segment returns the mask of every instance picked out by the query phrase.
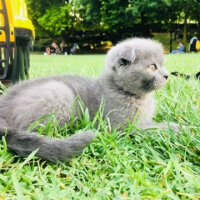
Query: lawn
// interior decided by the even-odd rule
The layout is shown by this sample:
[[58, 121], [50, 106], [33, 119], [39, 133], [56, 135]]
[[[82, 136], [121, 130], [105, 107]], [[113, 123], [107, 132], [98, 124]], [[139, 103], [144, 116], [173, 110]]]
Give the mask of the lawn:
[[[176, 77], [171, 76], [166, 86], [154, 94], [157, 101], [157, 107], [155, 115], [155, 121], [174, 121], [183, 125], [178, 135], [171, 131], [157, 130], [152, 130], [150, 134], [146, 131], [137, 130], [138, 134], [133, 134], [133, 124], [123, 131], [111, 130], [103, 122], [96, 128], [87, 115], [75, 128], [78, 132], [79, 128], [86, 129], [92, 128], [98, 132], [96, 138], [83, 152], [80, 156], [75, 157], [68, 163], [64, 163], [52, 164], [31, 155], [26, 159], [17, 157], [7, 150], [5, 142], [0, 142], [0, 200], [67, 200], [72, 199], [79, 200], [141, 200], [157, 200], [161, 199], [166, 200], [170, 199], [175, 200], [196, 200], [200, 199], [200, 86], [200, 81], [194, 79], [186, 80]], [[31, 55], [31, 61], [30, 78], [32, 79], [40, 76], [44, 76], [67, 73], [78, 74], [83, 76], [96, 77], [102, 72], [105, 55], [42, 56], [44, 55]], [[180, 55], [166, 55], [166, 66], [169, 71], [177, 71], [193, 75], [200, 70], [200, 54], [184, 54]], [[58, 129], [52, 125], [42, 129], [47, 133]]]

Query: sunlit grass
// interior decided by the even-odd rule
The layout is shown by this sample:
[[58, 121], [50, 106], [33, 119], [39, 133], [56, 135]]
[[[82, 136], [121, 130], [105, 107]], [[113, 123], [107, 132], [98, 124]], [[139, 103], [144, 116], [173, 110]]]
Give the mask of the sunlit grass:
[[[112, 130], [101, 119], [101, 115], [99, 114], [100, 125], [96, 127], [94, 122], [89, 120], [87, 113], [83, 119], [73, 127], [73, 131], [79, 131], [79, 129], [93, 129], [97, 131], [97, 138], [85, 149], [81, 155], [74, 158], [68, 163], [53, 164], [33, 157], [33, 154], [26, 160], [10, 153], [6, 147], [5, 142], [0, 142], [0, 199], [13, 200], [27, 200], [31, 199], [38, 200], [69, 200], [67, 199], [116, 200], [126, 199], [135, 200], [157, 200], [162, 199], [166, 200], [170, 199], [177, 200], [196, 200], [200, 199], [200, 124], [199, 120], [200, 116], [200, 81], [192, 79], [188, 81], [181, 78], [171, 76], [166, 86], [162, 89], [156, 92], [155, 96], [158, 103], [155, 115], [155, 121], [161, 121], [165, 120], [174, 121], [183, 125], [178, 135], [171, 131], [153, 130], [150, 133], [146, 131], [137, 130], [138, 135], [134, 135], [134, 125], [130, 124], [130, 126], [122, 131]], [[105, 55], [63, 56], [53, 56], [31, 55], [31, 78], [43, 76], [68, 73], [77, 74], [94, 78], [101, 74], [104, 64]], [[181, 55], [166, 55], [166, 66], [170, 72], [177, 71], [193, 75], [200, 70], [200, 54], [185, 54]], [[52, 136], [60, 132], [64, 136], [63, 129], [61, 129], [56, 122], [49, 122], [46, 127], [40, 127], [39, 132]], [[71, 129], [67, 125], [66, 130]]]
[[104, 55], [73, 55], [69, 56], [57, 55], [48, 56], [40, 55], [31, 55], [31, 60], [30, 77], [33, 78], [41, 76], [46, 76], [60, 74], [67, 74], [65, 73], [76, 74], [86, 76], [95, 77], [99, 75], [104, 66]]

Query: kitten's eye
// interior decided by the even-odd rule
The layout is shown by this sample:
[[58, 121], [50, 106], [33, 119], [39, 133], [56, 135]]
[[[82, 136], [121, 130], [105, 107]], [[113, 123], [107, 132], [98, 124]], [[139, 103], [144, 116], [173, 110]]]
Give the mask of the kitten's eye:
[[158, 67], [154, 64], [153, 64], [149, 66], [149, 69], [153, 71], [155, 71], [157, 68]]

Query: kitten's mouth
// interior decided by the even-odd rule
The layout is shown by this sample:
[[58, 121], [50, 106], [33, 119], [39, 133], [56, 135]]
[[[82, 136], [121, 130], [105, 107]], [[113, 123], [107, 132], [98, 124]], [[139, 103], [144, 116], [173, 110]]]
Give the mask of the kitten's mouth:
[[125, 91], [122, 87], [118, 86], [116, 88], [118, 89], [119, 93], [120, 93], [127, 96], [135, 97], [137, 95], [133, 93], [128, 91]]
[[141, 88], [145, 91], [149, 92], [153, 90], [155, 90], [154, 81], [155, 83], [155, 78], [153, 78], [148, 80], [144, 79], [142, 82], [142, 84]]
[[116, 89], [117, 89], [119, 93], [125, 95], [125, 96], [136, 97], [136, 94], [129, 91], [124, 90], [123, 87], [122, 87], [118, 85], [114, 82], [112, 83], [114, 84]]

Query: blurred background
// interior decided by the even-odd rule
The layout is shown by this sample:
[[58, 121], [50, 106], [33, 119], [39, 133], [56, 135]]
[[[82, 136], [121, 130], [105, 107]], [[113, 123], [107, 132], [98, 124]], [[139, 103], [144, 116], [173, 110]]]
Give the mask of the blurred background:
[[34, 46], [34, 51], [45, 51], [45, 46], [49, 45], [54, 40], [59, 44], [64, 39], [67, 44], [72, 45], [75, 41], [80, 47], [79, 53], [88, 53], [88, 51], [92, 53], [100, 53], [113, 44], [122, 39], [138, 36], [153, 38], [162, 42], [165, 48], [165, 51], [168, 52], [177, 47], [179, 41], [183, 41], [187, 50], [190, 39], [194, 36], [200, 37], [200, 0], [108, 0], [70, 0], [66, 1], [62, 0], [26, 0], [29, 16], [34, 25], [36, 33], [36, 38]]
[[105, 54], [110, 47], [119, 41], [131, 37], [139, 37], [152, 38], [162, 43], [164, 47], [165, 53], [173, 53], [200, 52], [200, 0], [104, 0], [10, 0], [0, 0], [0, 80], [5, 84], [14, 83], [25, 79], [29, 79], [30, 57], [30, 48], [34, 54], [54, 55], [93, 54]]

